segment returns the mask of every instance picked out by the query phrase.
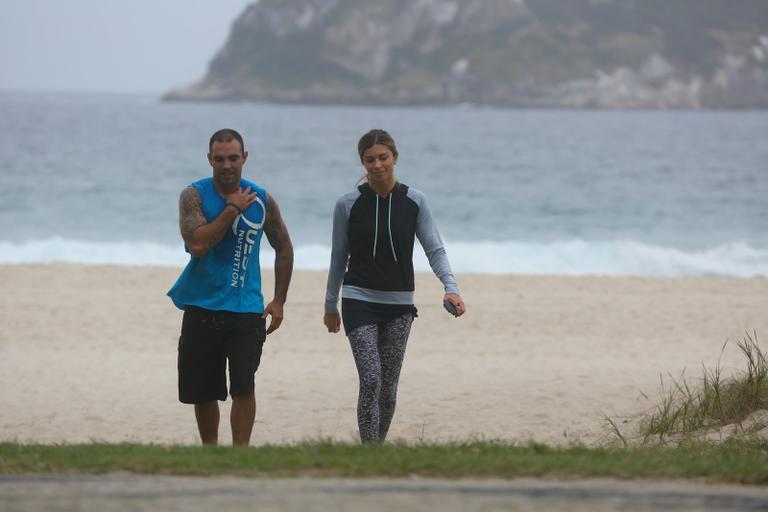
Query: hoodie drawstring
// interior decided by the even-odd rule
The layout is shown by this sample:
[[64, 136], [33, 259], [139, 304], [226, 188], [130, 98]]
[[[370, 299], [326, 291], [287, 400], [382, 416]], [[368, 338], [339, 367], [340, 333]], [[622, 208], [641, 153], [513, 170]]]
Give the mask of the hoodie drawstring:
[[[395, 262], [398, 262], [396, 255], [394, 247], [391, 225], [392, 199], [392, 195], [390, 192], [389, 196], [388, 219], [388, 227], [391, 251]], [[376, 204], [375, 227], [375, 232], [373, 248], [373, 257], [375, 261], [378, 238], [379, 210], [379, 196], [380, 195], [376, 194]]]
[[375, 261], [378, 236], [378, 229], [379, 207], [379, 197], [376, 193], [376, 204], [375, 227], [375, 234], [373, 248], [373, 257]]

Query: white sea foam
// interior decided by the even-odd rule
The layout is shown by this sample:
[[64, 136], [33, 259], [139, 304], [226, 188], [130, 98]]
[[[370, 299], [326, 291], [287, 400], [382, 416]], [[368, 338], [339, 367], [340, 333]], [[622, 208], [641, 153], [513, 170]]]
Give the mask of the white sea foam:
[[[674, 248], [656, 246], [630, 241], [588, 242], [577, 240], [546, 243], [499, 242], [460, 243], [447, 246], [454, 269], [464, 272], [583, 275], [691, 276], [716, 275], [747, 277], [758, 275], [768, 275], [768, 249], [757, 249], [745, 243], [732, 243], [697, 251], [685, 251]], [[422, 262], [421, 267], [428, 268]]]
[[[655, 246], [632, 241], [589, 242], [575, 240], [546, 243], [477, 241], [447, 243], [447, 250], [455, 272], [584, 275], [690, 276], [713, 275], [748, 277], [757, 275], [768, 276], [768, 248], [756, 248], [742, 242], [723, 245], [697, 251], [685, 251], [674, 248]], [[0, 240], [0, 263], [48, 263], [61, 262], [91, 264], [182, 266], [189, 260], [181, 245], [170, 246], [147, 242], [127, 242], [101, 243], [77, 241], [54, 237], [43, 241], [15, 243]], [[295, 248], [295, 265], [297, 269], [326, 270], [331, 249], [321, 245], [302, 245]], [[415, 250], [414, 264], [416, 271], [429, 271], [429, 265], [418, 245]], [[261, 252], [262, 267], [272, 268], [273, 254], [267, 245]]]

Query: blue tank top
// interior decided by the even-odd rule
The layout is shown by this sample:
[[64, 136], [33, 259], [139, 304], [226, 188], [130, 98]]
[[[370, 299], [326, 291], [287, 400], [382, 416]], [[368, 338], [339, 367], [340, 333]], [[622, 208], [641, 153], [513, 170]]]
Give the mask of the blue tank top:
[[[259, 250], [266, 210], [267, 194], [264, 189], [249, 181], [242, 179], [240, 186], [242, 190], [248, 187], [257, 192], [257, 199], [249, 208], [236, 218], [222, 240], [201, 257], [192, 256], [187, 266], [168, 293], [176, 306], [183, 310], [187, 304], [212, 310], [238, 312], [262, 313], [264, 309], [259, 258]], [[226, 207], [226, 201], [215, 188], [211, 177], [194, 182], [191, 186], [197, 190], [201, 198], [204, 216], [209, 223], [215, 220]]]

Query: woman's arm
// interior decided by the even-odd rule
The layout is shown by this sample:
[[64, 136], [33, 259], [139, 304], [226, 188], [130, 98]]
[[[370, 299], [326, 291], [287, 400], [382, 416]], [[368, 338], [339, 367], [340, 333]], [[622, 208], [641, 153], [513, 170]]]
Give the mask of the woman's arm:
[[416, 228], [416, 235], [425, 252], [433, 272], [443, 284], [445, 293], [443, 302], [450, 302], [456, 307], [456, 317], [463, 315], [466, 309], [462, 299], [441, 238], [436, 224], [432, 216], [431, 210], [425, 196], [420, 192], [414, 190], [414, 196], [419, 206]]
[[345, 196], [338, 200], [334, 209], [332, 233], [332, 246], [325, 298], [324, 317], [324, 323], [330, 332], [338, 332], [340, 328], [340, 316], [338, 312], [338, 305], [339, 293], [347, 266], [349, 255], [349, 243], [347, 235], [349, 210]]

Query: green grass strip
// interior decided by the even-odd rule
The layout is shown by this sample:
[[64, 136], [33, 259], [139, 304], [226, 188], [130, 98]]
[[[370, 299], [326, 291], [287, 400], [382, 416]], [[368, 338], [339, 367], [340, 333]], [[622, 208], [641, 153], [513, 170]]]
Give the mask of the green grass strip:
[[558, 448], [537, 444], [519, 445], [488, 442], [475, 442], [463, 444], [434, 444], [365, 446], [327, 442], [310, 442], [296, 445], [243, 448], [144, 445], [130, 444], [39, 445], [33, 444], [0, 443], [0, 474], [97, 474], [120, 471], [145, 474], [202, 475], [229, 475], [255, 477], [405, 477], [415, 475], [438, 478], [494, 478], [535, 477], [577, 478], [592, 477], [688, 479], [704, 479], [708, 481], [768, 485], [768, 440], [742, 439], [716, 444], [695, 443], [673, 447], [663, 446], [632, 448], [594, 448], [576, 447]]

